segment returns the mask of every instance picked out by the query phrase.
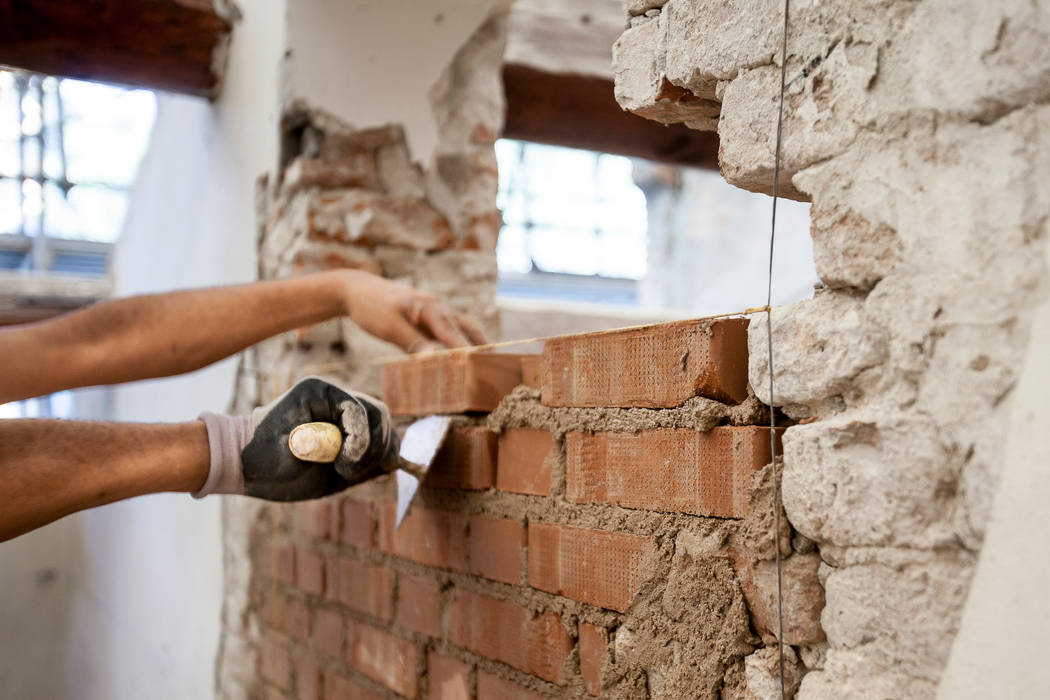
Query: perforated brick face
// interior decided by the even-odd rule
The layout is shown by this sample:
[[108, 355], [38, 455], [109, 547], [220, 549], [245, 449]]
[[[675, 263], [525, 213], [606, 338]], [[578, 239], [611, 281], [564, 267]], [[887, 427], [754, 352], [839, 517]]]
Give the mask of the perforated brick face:
[[531, 522], [529, 526], [529, 554], [528, 579], [531, 586], [600, 607], [623, 611], [627, 610], [648, 574], [646, 567], [649, 557], [655, 551], [653, 538], [622, 533], [576, 528], [551, 523]]
[[542, 355], [542, 400], [545, 405], [577, 407], [636, 407], [665, 408], [677, 406], [695, 395], [736, 403], [747, 397], [747, 319], [731, 319], [717, 321], [686, 321], [609, 333], [605, 332], [550, 339], [546, 341]]
[[679, 512], [718, 517], [739, 518], [747, 515], [747, 496], [751, 475], [770, 461], [769, 431], [765, 427], [718, 427], [706, 433], [688, 429], [662, 429], [641, 431], [637, 433], [568, 433], [566, 440], [566, 472], [567, 496], [571, 501], [611, 503], [627, 507]]
[[458, 352], [417, 356], [385, 364], [382, 373], [383, 396], [392, 414], [424, 416], [422, 415], [488, 411], [493, 410], [502, 398], [522, 381], [521, 355], [474, 352]]

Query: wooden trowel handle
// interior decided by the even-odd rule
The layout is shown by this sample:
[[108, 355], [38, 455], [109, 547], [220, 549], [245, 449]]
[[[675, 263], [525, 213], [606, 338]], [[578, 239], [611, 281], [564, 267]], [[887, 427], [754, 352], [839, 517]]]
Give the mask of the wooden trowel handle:
[[298, 425], [289, 435], [289, 449], [295, 457], [304, 461], [320, 463], [329, 463], [334, 462], [342, 447], [343, 436], [339, 427], [334, 424], [326, 422], [311, 422]]

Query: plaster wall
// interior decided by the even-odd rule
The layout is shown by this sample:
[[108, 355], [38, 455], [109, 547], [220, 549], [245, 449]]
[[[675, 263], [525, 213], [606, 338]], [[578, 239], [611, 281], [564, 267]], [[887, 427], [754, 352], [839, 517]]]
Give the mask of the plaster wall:
[[[819, 547], [827, 602], [822, 618], [828, 646], [799, 649], [806, 670], [798, 697], [823, 698], [944, 696], [1025, 696], [1040, 685], [1039, 668], [1024, 661], [1046, 644], [1045, 560], [1026, 549], [1039, 532], [1018, 527], [1040, 519], [1037, 501], [1046, 455], [1024, 440], [1047, 432], [1047, 418], [1031, 396], [1045, 394], [1045, 377], [1029, 363], [1046, 355], [1039, 310], [1047, 300], [1047, 176], [1050, 12], [1039, 3], [923, 2], [793, 3], [788, 39], [782, 195], [812, 202], [814, 259], [824, 288], [811, 300], [773, 310], [775, 402], [802, 424], [785, 431], [783, 502], [792, 525]], [[770, 193], [779, 82], [782, 2], [627, 2], [630, 26], [617, 43], [617, 96], [628, 109], [719, 131], [721, 170], [730, 184]], [[751, 383], [767, 386], [765, 318], [751, 323]], [[696, 119], [696, 103], [717, 107], [718, 119]]]

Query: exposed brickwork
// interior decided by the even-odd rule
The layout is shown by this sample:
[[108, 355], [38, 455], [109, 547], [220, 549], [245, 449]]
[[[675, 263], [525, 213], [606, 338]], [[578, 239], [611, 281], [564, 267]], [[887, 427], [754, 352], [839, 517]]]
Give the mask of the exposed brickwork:
[[399, 580], [397, 624], [431, 637], [440, 637], [440, 592], [438, 584], [430, 579], [402, 575]]
[[319, 594], [325, 593], [325, 564], [324, 557], [315, 551], [297, 547], [295, 551], [295, 582], [297, 586], [308, 593]]
[[496, 461], [497, 435], [483, 427], [470, 427], [451, 430], [444, 444], [432, 464], [425, 481], [426, 486], [433, 488], [475, 490], [482, 490], [494, 486], [496, 478]]
[[428, 700], [471, 700], [470, 676], [470, 665], [432, 651], [428, 655], [428, 673], [429, 683]]
[[373, 627], [351, 621], [347, 629], [347, 647], [348, 661], [354, 668], [370, 678], [381, 683], [395, 691], [410, 698], [417, 698], [419, 683], [417, 672], [418, 651], [416, 646], [410, 641], [397, 637]]
[[553, 613], [538, 614], [514, 603], [460, 589], [456, 591], [455, 599], [451, 606], [449, 639], [454, 643], [487, 658], [493, 659], [557, 684], [565, 684], [566, 677], [565, 664], [572, 649], [572, 641], [563, 628], [561, 618]]
[[536, 495], [549, 495], [551, 491], [552, 460], [554, 456], [554, 439], [549, 431], [524, 428], [508, 429], [500, 435], [496, 485], [501, 490]]
[[321, 700], [322, 682], [322, 672], [319, 666], [309, 658], [304, 655], [297, 655], [294, 662], [295, 672], [295, 688], [297, 700]]
[[329, 567], [333, 580], [330, 588], [334, 591], [336, 600], [350, 609], [373, 616], [385, 621], [391, 620], [393, 613], [393, 598], [394, 574], [386, 567], [366, 564], [347, 558], [330, 559]]
[[435, 413], [455, 413], [493, 410], [507, 393], [521, 383], [521, 356], [479, 352], [458, 352], [418, 356], [385, 364], [383, 368], [383, 396], [393, 414], [424, 415]]
[[312, 638], [316, 649], [333, 658], [341, 658], [343, 654], [343, 643], [345, 627], [345, 620], [342, 614], [338, 610], [323, 608], [318, 608], [315, 614]]
[[343, 676], [329, 671], [325, 675], [324, 684], [325, 700], [383, 700], [381, 695], [366, 689]]
[[587, 693], [594, 696], [599, 696], [601, 687], [601, 671], [607, 655], [608, 632], [606, 628], [580, 622], [578, 643], [579, 649], [581, 673]]
[[522, 687], [509, 681], [504, 680], [492, 674], [479, 670], [477, 682], [477, 700], [545, 700], [551, 696], [535, 692]]
[[372, 503], [365, 501], [349, 498], [342, 502], [342, 541], [360, 547], [372, 547], [375, 543], [375, 524]]
[[412, 507], [399, 528], [395, 528], [396, 518], [396, 505], [392, 503], [383, 504], [380, 526], [380, 546], [385, 551], [427, 565], [457, 571], [466, 571], [467, 552], [466, 518], [458, 513], [428, 509], [417, 503]]
[[[649, 363], [648, 375], [625, 382], [635, 394], [601, 394], [605, 365], [588, 365], [563, 347], [563, 356], [443, 355], [407, 360], [386, 371], [389, 403], [414, 417], [438, 410], [473, 414], [459, 418], [401, 529], [395, 528], [394, 482], [385, 478], [318, 502], [272, 507], [266, 543], [258, 549], [267, 650], [259, 655], [259, 697], [392, 698], [459, 700], [669, 696], [716, 699], [727, 672], [758, 640], [772, 641], [767, 553], [751, 528], [765, 528], [754, 504], [769, 503], [755, 480], [769, 472], [769, 429], [760, 425], [721, 425], [704, 432], [693, 428], [648, 426], [682, 424], [683, 410], [665, 423], [659, 407], [619, 411], [617, 405], [674, 406], [699, 392], [714, 396], [732, 382], [719, 363], [734, 355], [723, 336], [737, 328], [689, 322], [618, 338], [620, 373], [639, 372], [639, 358], [663, 342], [676, 359], [672, 364]], [[542, 365], [545, 383], [553, 360], [573, 356], [566, 371], [586, 371], [602, 410], [547, 406], [532, 392], [517, 391], [485, 425], [480, 416]], [[819, 643], [823, 593], [811, 555], [791, 555], [787, 639], [799, 645]], [[587, 352], [606, 342], [604, 334], [565, 339]], [[499, 417], [508, 410], [517, 412], [514, 421]]]
[[261, 673], [265, 679], [279, 688], [285, 689], [290, 687], [291, 679], [291, 657], [287, 647], [276, 640], [265, 640], [262, 647], [261, 664]]
[[590, 604], [623, 612], [629, 608], [641, 585], [648, 576], [654, 547], [653, 538], [606, 531], [574, 528], [551, 523], [533, 522], [529, 524], [528, 540], [529, 552], [528, 579], [531, 586]]
[[470, 570], [472, 574], [511, 584], [522, 583], [522, 556], [526, 543], [525, 527], [517, 521], [485, 516], [475, 516], [470, 519]]
[[543, 404], [554, 406], [609, 406], [665, 408], [679, 405], [692, 396], [698, 395], [725, 401], [738, 402], [747, 397], [747, 319], [732, 319], [717, 321], [686, 321], [612, 333], [604, 332], [552, 339], [546, 342], [542, 357], [543, 389]]
[[298, 531], [309, 537], [328, 539], [334, 537], [338, 534], [338, 523], [339, 511], [334, 505], [334, 501], [330, 499], [324, 499], [307, 503], [296, 511], [295, 525]]
[[522, 357], [522, 384], [536, 390], [540, 390], [542, 386], [542, 355], [526, 355]]
[[718, 427], [706, 433], [685, 429], [662, 429], [628, 433], [568, 434], [566, 441], [566, 465], [567, 497], [574, 502], [606, 502], [628, 507], [681, 512], [718, 517], [744, 517], [748, 511], [747, 496], [752, 474], [771, 460], [768, 428], [754, 427]]

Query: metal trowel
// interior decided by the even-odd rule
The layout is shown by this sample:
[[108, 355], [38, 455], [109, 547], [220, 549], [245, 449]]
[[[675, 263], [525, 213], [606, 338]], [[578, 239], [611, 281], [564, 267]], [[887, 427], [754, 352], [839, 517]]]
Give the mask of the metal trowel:
[[[397, 459], [383, 464], [384, 470], [395, 473], [397, 491], [396, 527], [400, 526], [418, 489], [446, 438], [451, 425], [451, 417], [434, 415], [416, 421], [409, 426], [401, 440]], [[289, 450], [298, 458], [305, 461], [324, 463], [332, 463], [343, 447], [343, 433], [337, 425], [325, 422], [312, 422], [299, 425], [289, 433]]]

